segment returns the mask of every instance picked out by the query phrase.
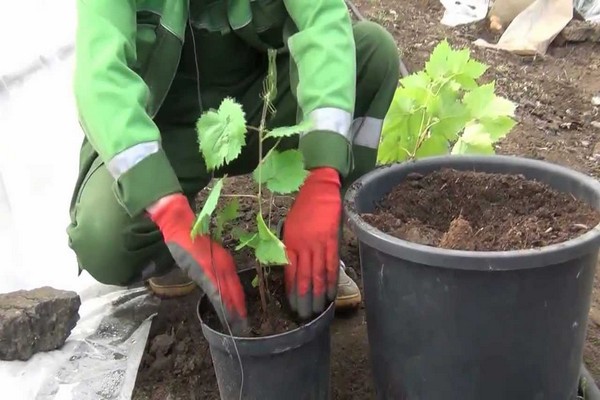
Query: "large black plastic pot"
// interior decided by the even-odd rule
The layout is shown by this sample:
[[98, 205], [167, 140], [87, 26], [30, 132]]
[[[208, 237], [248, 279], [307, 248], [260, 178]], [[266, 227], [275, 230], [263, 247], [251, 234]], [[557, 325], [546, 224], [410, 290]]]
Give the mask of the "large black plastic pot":
[[427, 174], [443, 167], [484, 172], [521, 174], [548, 184], [600, 208], [600, 183], [590, 177], [546, 162], [507, 156], [443, 156], [376, 169], [359, 179], [348, 191], [345, 198], [345, 210], [359, 241], [371, 362], [378, 399], [443, 400], [564, 400], [574, 398], [577, 388], [594, 275], [600, 241], [600, 227], [595, 228], [574, 240], [533, 250], [497, 252], [476, 252], [440, 249], [408, 242], [388, 235], [368, 224], [360, 217], [361, 213], [373, 211], [376, 203], [410, 173]]
[[[198, 314], [203, 334], [208, 342], [220, 393], [221, 400], [289, 400], [328, 400], [330, 391], [330, 326], [334, 316], [334, 302], [323, 313], [309, 323], [299, 328], [280, 334], [262, 337], [235, 337], [217, 331], [206, 324], [201, 316], [212, 306], [205, 295], [199, 301]], [[255, 270], [249, 269], [240, 272], [240, 278], [247, 294], [255, 289], [251, 285]]]

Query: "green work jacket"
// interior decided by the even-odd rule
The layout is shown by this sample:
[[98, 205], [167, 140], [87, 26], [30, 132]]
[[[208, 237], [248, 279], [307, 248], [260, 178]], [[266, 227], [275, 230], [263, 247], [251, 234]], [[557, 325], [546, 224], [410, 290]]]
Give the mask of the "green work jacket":
[[354, 110], [356, 78], [356, 53], [350, 17], [343, 0], [77, 0], [78, 25], [76, 39], [76, 61], [74, 88], [80, 123], [87, 137], [115, 179], [115, 192], [119, 201], [131, 216], [139, 214], [148, 206], [165, 195], [181, 191], [181, 187], [161, 145], [160, 133], [154, 119], [168, 93], [177, 71], [188, 25], [198, 29], [218, 30], [224, 35], [238, 35], [250, 46], [265, 52], [270, 48], [290, 53], [298, 75], [297, 99], [303, 118], [312, 119], [314, 129], [301, 135], [300, 144], [307, 168], [326, 166], [335, 167], [343, 177], [349, 172], [351, 163], [350, 126]]

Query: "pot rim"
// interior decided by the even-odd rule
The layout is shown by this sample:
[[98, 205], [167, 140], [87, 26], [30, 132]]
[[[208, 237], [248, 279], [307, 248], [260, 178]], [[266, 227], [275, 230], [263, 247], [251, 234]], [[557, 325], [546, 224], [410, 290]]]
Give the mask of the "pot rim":
[[[332, 320], [335, 303], [335, 301], [331, 301], [327, 308], [316, 317], [308, 323], [288, 331], [271, 335], [256, 337], [250, 337], [231, 335], [228, 333], [223, 333], [216, 330], [209, 326], [202, 318], [200, 310], [203, 301], [208, 301], [205, 293], [202, 293], [196, 305], [196, 315], [200, 323], [205, 335], [209, 334], [210, 336], [235, 340], [238, 345], [242, 343], [255, 343], [264, 342], [272, 340], [277, 340], [288, 339], [292, 335], [300, 335], [305, 332], [308, 332], [304, 340], [300, 339], [298, 345], [303, 344], [315, 335], [309, 332], [315, 332], [317, 325], [323, 324], [327, 326], [327, 320]], [[254, 268], [246, 268], [238, 271], [238, 275], [248, 272], [254, 271]], [[208, 337], [206, 339], [210, 341]]]
[[[397, 238], [382, 231], [367, 223], [355, 208], [355, 200], [367, 186], [382, 177], [402, 172], [416, 172], [423, 167], [432, 170], [443, 168], [455, 168], [459, 170], [478, 170], [476, 166], [484, 164], [489, 167], [487, 173], [495, 166], [501, 167], [510, 164], [530, 171], [537, 170], [544, 170], [548, 176], [558, 176], [576, 182], [594, 192], [600, 200], [600, 182], [592, 177], [572, 169], [548, 162], [518, 156], [492, 155], [483, 156], [475, 155], [445, 155], [378, 167], [359, 178], [350, 186], [344, 198], [344, 209], [347, 219], [360, 241], [380, 251], [398, 258], [438, 267], [483, 271], [526, 269], [561, 263], [592, 251], [597, 251], [600, 244], [600, 223], [593, 227], [587, 232], [575, 238], [559, 243], [532, 249], [497, 251], [476, 251], [445, 249], [411, 242]], [[589, 205], [600, 211], [600, 203]], [[517, 172], [504, 172], [500, 171], [496, 172], [512, 174]]]

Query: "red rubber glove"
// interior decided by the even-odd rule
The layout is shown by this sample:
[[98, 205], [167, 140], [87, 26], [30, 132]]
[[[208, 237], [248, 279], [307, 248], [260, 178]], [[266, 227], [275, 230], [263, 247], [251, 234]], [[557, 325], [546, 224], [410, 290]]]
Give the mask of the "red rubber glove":
[[325, 309], [326, 299], [333, 301], [337, 293], [337, 284], [339, 273], [338, 237], [341, 219], [341, 184], [339, 174], [335, 169], [325, 167], [312, 170], [301, 188], [288, 214], [283, 227], [283, 239], [290, 263], [285, 269], [286, 290], [291, 308], [298, 313], [301, 318], [308, 318], [314, 313], [320, 313]]
[[156, 223], [163, 235], [165, 243], [178, 266], [193, 280], [199, 285], [212, 303], [223, 324], [227, 322], [234, 334], [242, 334], [246, 331], [247, 319], [247, 313], [243, 289], [237, 271], [234, 260], [228, 251], [207, 236], [199, 236], [192, 240], [190, 234], [195, 218], [194, 214], [185, 196], [180, 194], [166, 196], [148, 210], [151, 219]]

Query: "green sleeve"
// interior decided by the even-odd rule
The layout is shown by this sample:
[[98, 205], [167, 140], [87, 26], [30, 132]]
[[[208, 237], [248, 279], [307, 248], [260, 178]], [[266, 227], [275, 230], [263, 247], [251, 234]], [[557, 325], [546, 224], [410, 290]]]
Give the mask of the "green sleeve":
[[142, 79], [131, 67], [136, 59], [136, 11], [135, 0], [77, 0], [78, 27], [76, 34], [76, 64], [74, 78], [74, 92], [80, 120], [87, 137], [115, 179], [115, 193], [119, 201], [131, 216], [142, 212], [148, 206], [165, 195], [181, 191], [179, 182], [160, 144], [160, 132], [146, 110], [150, 90]]
[[316, 0], [310, 1], [284, 0], [289, 13], [299, 31], [290, 37], [288, 45], [297, 69], [298, 78], [297, 99], [304, 117], [313, 121], [313, 130], [303, 135], [300, 140], [301, 149], [308, 169], [325, 166], [336, 168], [344, 177], [348, 174], [351, 162], [350, 126], [353, 118], [356, 86], [356, 52], [351, 20], [344, 0]]

